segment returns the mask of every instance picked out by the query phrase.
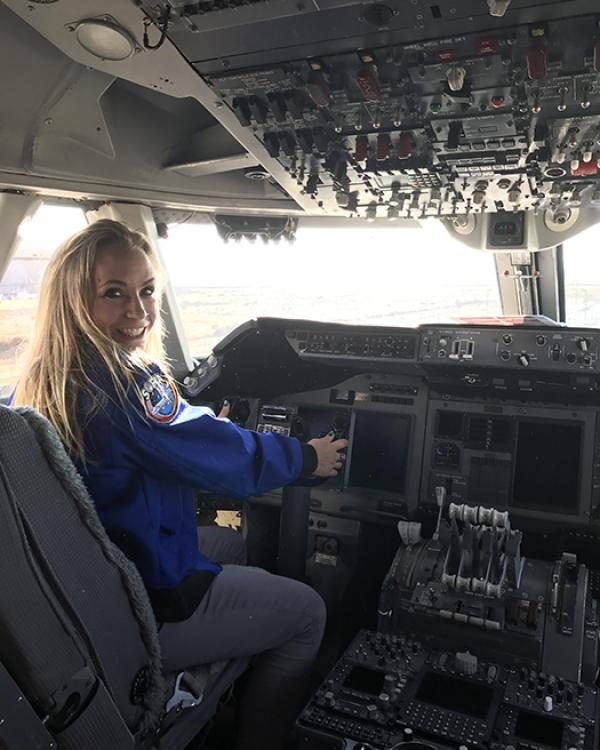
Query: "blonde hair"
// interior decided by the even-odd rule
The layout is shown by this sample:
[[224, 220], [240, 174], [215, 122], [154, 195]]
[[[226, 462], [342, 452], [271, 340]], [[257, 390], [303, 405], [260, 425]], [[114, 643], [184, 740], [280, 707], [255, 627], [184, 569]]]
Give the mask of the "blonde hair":
[[[84, 434], [86, 424], [107, 402], [107, 394], [102, 392], [92, 377], [104, 368], [113, 384], [119, 401], [124, 406], [128, 389], [133, 388], [139, 393], [134, 376], [134, 370], [147, 368], [154, 361], [165, 367], [161, 315], [149, 333], [144, 351], [127, 352], [103, 333], [92, 319], [90, 311], [95, 289], [94, 271], [99, 254], [108, 246], [144, 251], [157, 277], [157, 295], [160, 276], [159, 262], [146, 237], [118, 222], [110, 220], [99, 220], [67, 239], [56, 251], [48, 265], [41, 286], [35, 331], [24, 359], [23, 374], [15, 390], [13, 404], [29, 404], [51, 421], [70, 453], [85, 463]], [[85, 394], [85, 421], [81, 417], [81, 397]]]

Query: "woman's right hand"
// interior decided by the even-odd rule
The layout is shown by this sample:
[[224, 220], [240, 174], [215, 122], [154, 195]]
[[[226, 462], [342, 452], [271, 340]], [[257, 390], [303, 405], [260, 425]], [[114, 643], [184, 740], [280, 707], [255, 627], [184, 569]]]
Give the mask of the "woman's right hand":
[[348, 440], [344, 439], [335, 439], [333, 432], [323, 437], [313, 439], [307, 442], [316, 450], [318, 463], [313, 475], [319, 477], [332, 477], [336, 476], [343, 465], [344, 457], [340, 452], [348, 446]]

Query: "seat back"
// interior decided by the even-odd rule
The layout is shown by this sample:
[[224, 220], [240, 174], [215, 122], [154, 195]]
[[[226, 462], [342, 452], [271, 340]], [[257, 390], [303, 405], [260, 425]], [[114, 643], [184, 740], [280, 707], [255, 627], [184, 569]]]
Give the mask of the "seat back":
[[[163, 676], [157, 628], [148, 597], [137, 569], [108, 538], [85, 487], [50, 422], [28, 407], [13, 409], [0, 404], [0, 748], [27, 750], [35, 746], [65, 750], [183, 750], [215, 713], [220, 697], [249, 664], [248, 658], [212, 664], [191, 666], [183, 680], [175, 674]], [[200, 697], [195, 706], [188, 709], [191, 697]], [[182, 689], [185, 693], [183, 702], [178, 701]]]
[[109, 541], [81, 480], [49, 422], [31, 409], [0, 407], [0, 555], [3, 563], [0, 579], [0, 660], [58, 743], [59, 749], [134, 748], [134, 735], [150, 734], [158, 724], [166, 698], [156, 626], [143, 583], [134, 565]]

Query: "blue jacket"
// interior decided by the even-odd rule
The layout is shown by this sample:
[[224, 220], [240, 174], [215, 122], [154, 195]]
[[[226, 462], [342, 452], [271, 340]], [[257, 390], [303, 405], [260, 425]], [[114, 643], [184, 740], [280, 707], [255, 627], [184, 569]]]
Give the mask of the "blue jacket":
[[[175, 384], [156, 365], [135, 377], [143, 395], [143, 404], [137, 393], [129, 393], [125, 408], [120, 404], [112, 386], [102, 383], [109, 402], [87, 425], [85, 435], [86, 464], [79, 467], [102, 522], [111, 538], [137, 566], [146, 585], [159, 621], [181, 620], [191, 615], [220, 567], [198, 552], [194, 490], [202, 489], [241, 499], [285, 485], [314, 470], [317, 461], [314, 450], [295, 439], [243, 429], [227, 419], [217, 418], [209, 408], [189, 405], [178, 393]], [[85, 405], [82, 401], [79, 418], [85, 420]]]

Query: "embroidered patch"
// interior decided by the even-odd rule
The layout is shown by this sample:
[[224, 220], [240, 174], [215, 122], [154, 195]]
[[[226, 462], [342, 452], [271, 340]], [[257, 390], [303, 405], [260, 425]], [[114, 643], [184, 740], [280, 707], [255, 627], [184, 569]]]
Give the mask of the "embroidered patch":
[[159, 423], [164, 424], [168, 423], [173, 420], [177, 414], [179, 406], [179, 395], [177, 390], [168, 377], [162, 374], [156, 373], [147, 378], [142, 387], [142, 392], [146, 414], [153, 420]]

